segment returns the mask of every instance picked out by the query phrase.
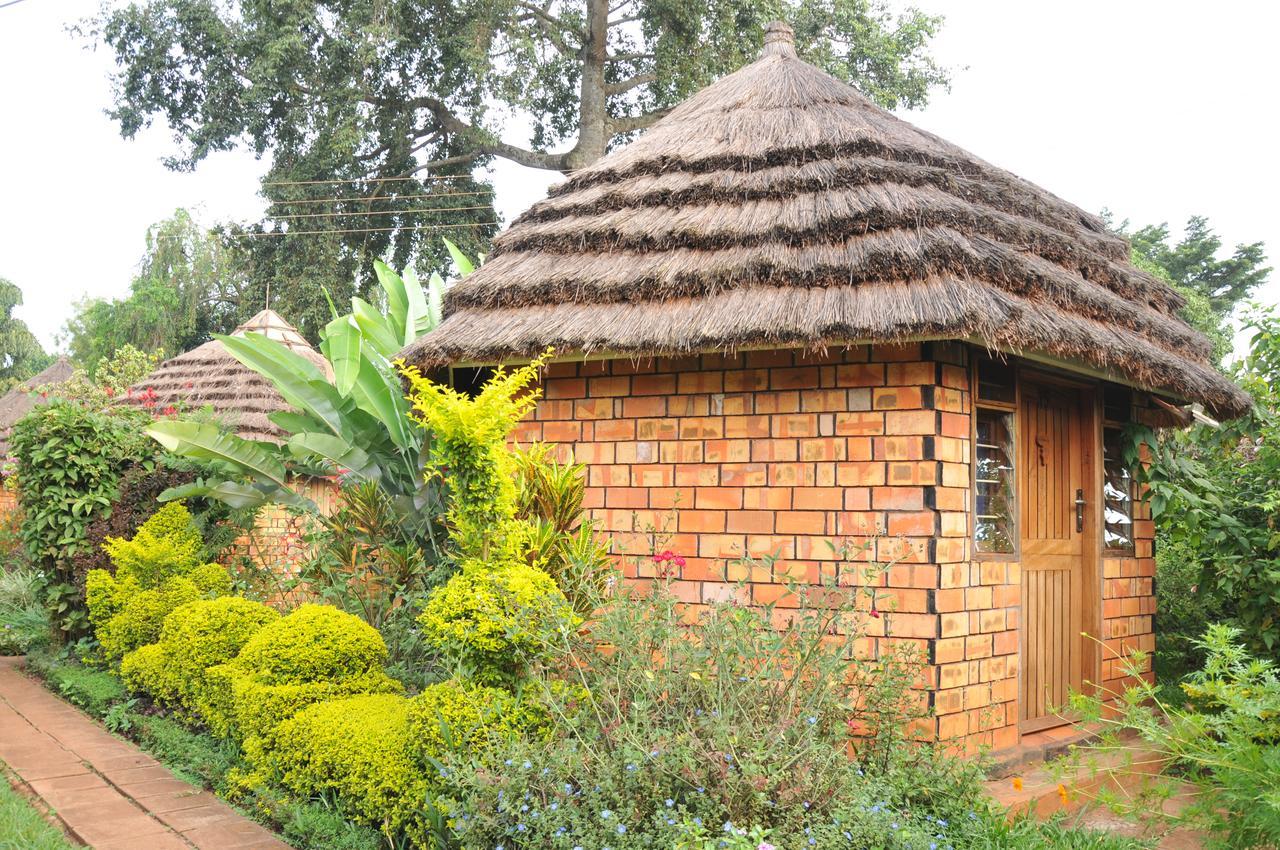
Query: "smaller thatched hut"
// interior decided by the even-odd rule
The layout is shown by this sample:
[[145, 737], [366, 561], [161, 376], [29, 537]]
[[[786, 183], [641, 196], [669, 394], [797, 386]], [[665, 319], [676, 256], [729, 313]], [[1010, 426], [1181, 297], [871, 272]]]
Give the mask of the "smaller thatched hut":
[[37, 392], [37, 388], [58, 385], [70, 379], [74, 370], [68, 358], [60, 355], [51, 365], [36, 375], [12, 389], [0, 399], [0, 455], [7, 455], [9, 446], [8, 439], [12, 426], [36, 406], [45, 401]]
[[[145, 379], [130, 388], [123, 402], [160, 412], [170, 409], [198, 409], [209, 405], [222, 420], [243, 438], [281, 442], [284, 435], [268, 417], [273, 412], [287, 410], [288, 406], [270, 382], [238, 361], [220, 341], [213, 340], [165, 361]], [[233, 331], [233, 335], [242, 336], [250, 332], [259, 333], [279, 342], [313, 362], [328, 374], [329, 364], [290, 324], [272, 310], [265, 309]]]

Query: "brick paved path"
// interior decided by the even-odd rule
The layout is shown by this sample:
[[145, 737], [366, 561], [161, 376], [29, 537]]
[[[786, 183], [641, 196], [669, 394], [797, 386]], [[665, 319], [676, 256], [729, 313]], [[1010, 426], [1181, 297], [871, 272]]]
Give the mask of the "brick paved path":
[[17, 658], [0, 657], [0, 757], [61, 820], [73, 837], [98, 850], [288, 850], [288, 846], [268, 830], [241, 815], [209, 793], [180, 780], [137, 746], [112, 736], [97, 723], [22, 673]]

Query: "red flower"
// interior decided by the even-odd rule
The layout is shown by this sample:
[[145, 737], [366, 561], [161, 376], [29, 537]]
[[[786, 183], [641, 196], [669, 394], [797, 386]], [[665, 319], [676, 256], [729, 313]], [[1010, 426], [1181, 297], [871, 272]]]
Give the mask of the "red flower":
[[653, 559], [655, 562], [660, 563], [673, 560], [675, 556], [670, 550], [666, 550], [654, 556]]
[[879, 618], [881, 616], [879, 611], [873, 608], [869, 612], [871, 617], [875, 618]]
[[163, 409], [162, 415], [169, 416], [176, 414], [177, 410], [175, 406], [171, 405]]
[[105, 393], [108, 398], [114, 397], [115, 393], [114, 389], [109, 386], [105, 388]]
[[686, 560], [681, 556], [674, 556], [673, 562], [676, 566], [681, 568], [686, 565]]

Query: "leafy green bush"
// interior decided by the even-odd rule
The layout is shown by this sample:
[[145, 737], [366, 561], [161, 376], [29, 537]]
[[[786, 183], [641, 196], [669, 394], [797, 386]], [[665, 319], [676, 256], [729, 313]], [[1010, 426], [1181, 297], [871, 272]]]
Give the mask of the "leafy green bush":
[[140, 745], [183, 779], [199, 786], [222, 790], [226, 788], [226, 777], [238, 763], [235, 745], [224, 739], [190, 729], [173, 719], [160, 715], [135, 714], [131, 719], [130, 734]]
[[22, 655], [33, 647], [41, 646], [49, 640], [51, 625], [48, 612], [41, 597], [42, 578], [39, 572], [29, 567], [20, 566], [14, 569], [0, 568], [0, 655]]
[[471, 563], [431, 595], [419, 620], [426, 639], [465, 675], [489, 684], [512, 684], [529, 662], [542, 656], [557, 632], [572, 628], [577, 622], [551, 576], [540, 569], [517, 563], [490, 568]]
[[115, 569], [114, 576], [104, 570], [91, 570], [86, 579], [86, 599], [89, 617], [105, 657], [117, 663], [129, 652], [158, 640], [166, 616], [180, 606], [203, 598], [208, 599], [231, 594], [231, 580], [225, 569], [217, 564], [199, 564], [203, 543], [184, 504], [171, 502], [141, 525], [131, 540], [112, 538], [105, 544]]
[[[1155, 686], [1140, 679], [1121, 696], [1115, 711], [1098, 696], [1073, 695], [1072, 706], [1086, 722], [1103, 726], [1107, 732], [1093, 750], [1127, 752], [1127, 743], [1119, 738], [1124, 731], [1137, 732], [1146, 750], [1169, 759], [1180, 780], [1192, 782], [1199, 792], [1195, 800], [1175, 817], [1178, 821], [1210, 833], [1210, 846], [1237, 847], [1272, 847], [1280, 844], [1280, 675], [1274, 662], [1250, 656], [1239, 630], [1222, 624], [1210, 627], [1197, 647], [1205, 655], [1205, 664], [1182, 684], [1190, 703], [1180, 708], [1163, 703]], [[1110, 802], [1142, 816], [1161, 817], [1162, 807], [1145, 798], [1120, 802], [1112, 798]], [[1140, 652], [1122, 662], [1127, 674], [1135, 675], [1147, 659]], [[1157, 784], [1148, 790], [1151, 795], [1167, 794], [1167, 787]]]
[[292, 846], [305, 850], [383, 850], [386, 846], [384, 839], [377, 831], [354, 823], [332, 806], [320, 802], [300, 801], [283, 801], [274, 808], [283, 836]]
[[207, 722], [215, 732], [240, 739], [251, 763], [266, 769], [273, 731], [280, 723], [310, 704], [353, 695], [401, 692], [402, 686], [383, 672], [388, 652], [378, 632], [356, 617], [332, 607], [312, 604], [303, 606], [258, 630], [232, 661], [206, 670], [210, 695], [216, 697], [205, 708]]
[[423, 806], [429, 792], [424, 765], [415, 758], [408, 699], [397, 694], [375, 694], [326, 701], [304, 708], [277, 728], [272, 750], [282, 785], [304, 796], [326, 795], [337, 800], [343, 812], [393, 837], [405, 830]]
[[194, 716], [203, 718], [213, 706], [226, 704], [226, 694], [215, 695], [210, 692], [213, 684], [206, 675], [208, 668], [231, 661], [254, 634], [280, 617], [276, 611], [260, 603], [229, 596], [217, 599], [194, 601], [176, 608], [164, 619], [158, 642], [141, 647], [124, 656], [120, 670], [124, 682], [133, 690], [147, 693], [158, 703], [182, 708]]
[[12, 427], [10, 442], [12, 454], [19, 460], [16, 476], [23, 511], [22, 538], [30, 559], [50, 575], [48, 603], [54, 615], [55, 626], [69, 638], [81, 636], [88, 628], [80, 589], [76, 582], [70, 560], [85, 549], [87, 525], [117, 499], [120, 471], [131, 464], [152, 465], [156, 450], [141, 433], [151, 419], [145, 412], [132, 409], [97, 410], [69, 401], [57, 400], [37, 407]]

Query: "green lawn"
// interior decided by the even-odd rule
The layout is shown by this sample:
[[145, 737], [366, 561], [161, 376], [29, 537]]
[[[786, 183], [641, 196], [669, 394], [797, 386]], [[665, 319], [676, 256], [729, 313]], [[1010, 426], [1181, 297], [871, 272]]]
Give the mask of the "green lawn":
[[0, 775], [0, 850], [72, 850], [78, 846], [69, 841], [59, 829], [51, 824], [21, 795], [14, 791], [4, 777]]

